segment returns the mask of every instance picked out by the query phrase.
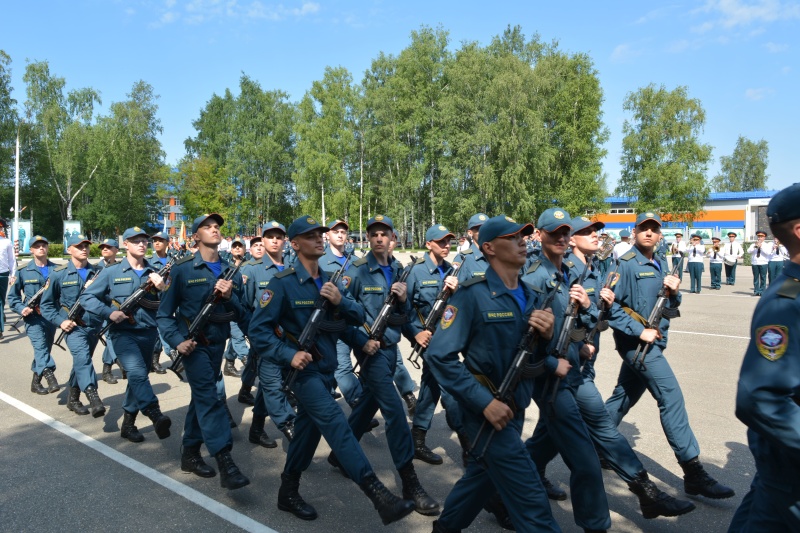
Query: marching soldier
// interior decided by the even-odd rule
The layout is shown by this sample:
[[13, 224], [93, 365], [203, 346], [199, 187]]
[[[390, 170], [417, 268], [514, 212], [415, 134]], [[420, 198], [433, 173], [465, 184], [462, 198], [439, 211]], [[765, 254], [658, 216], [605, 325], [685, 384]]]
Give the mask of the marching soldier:
[[[520, 440], [525, 409], [530, 403], [533, 391], [533, 379], [523, 376], [513, 394], [513, 404], [509, 406], [494, 397], [492, 391], [500, 385], [510, 367], [523, 331], [530, 326], [546, 339], [553, 337], [554, 316], [550, 310], [537, 310], [543, 295], [527, 286], [519, 279], [519, 271], [525, 263], [526, 248], [522, 237], [533, 231], [531, 224], [519, 224], [501, 214], [486, 221], [481, 228], [478, 243], [489, 265], [484, 275], [465, 281], [449, 301], [436, 334], [432, 338], [426, 352], [426, 361], [441, 388], [448, 392], [458, 404], [460, 423], [474, 443], [481, 426], [487, 425], [492, 433], [491, 442], [487, 444], [485, 436], [476, 443], [478, 452], [487, 446], [480, 463], [473, 457], [468, 460], [465, 473], [448, 495], [441, 516], [434, 524], [434, 532], [443, 533], [457, 532], [469, 526], [497, 489], [507, 505], [515, 529], [520, 532], [559, 531], [534, 464]], [[538, 358], [544, 355], [544, 343], [540, 343]]]
[[[33, 259], [17, 271], [17, 277], [14, 285], [8, 295], [9, 308], [23, 317], [27, 334], [34, 351], [34, 358], [32, 363], [33, 379], [31, 385], [31, 391], [37, 394], [46, 394], [56, 392], [61, 389], [54, 375], [56, 364], [51, 354], [51, 350], [55, 333], [55, 326], [43, 317], [38, 306], [32, 308], [27, 306], [28, 301], [47, 284], [50, 272], [57, 266], [48, 259], [49, 240], [40, 235], [36, 235], [31, 240], [30, 249]], [[47, 388], [43, 387], [41, 383], [42, 377], [47, 380]]]
[[414, 503], [396, 497], [379, 481], [341, 410], [330, 393], [334, 380], [334, 370], [337, 364], [336, 343], [338, 336], [353, 332], [337, 327], [321, 328], [314, 344], [315, 355], [299, 349], [297, 342], [320, 296], [328, 300], [334, 309], [328, 312], [325, 321], [330, 324], [343, 320], [352, 325], [361, 324], [364, 319], [364, 311], [343, 288], [330, 283], [328, 274], [319, 266], [319, 258], [324, 255], [323, 232], [329, 230], [305, 214], [288, 227], [288, 236], [296, 255], [295, 264], [272, 277], [268, 288], [262, 291], [251, 325], [252, 340], [259, 357], [266, 358], [288, 370], [298, 371], [291, 389], [299, 404], [295, 438], [290, 441], [278, 496], [278, 508], [304, 520], [314, 520], [318, 516], [316, 510], [304, 501], [299, 492], [300, 476], [310, 465], [321, 436], [325, 438], [332, 450], [339, 458], [341, 467], [348, 477], [358, 484], [373, 503], [385, 525], [400, 519], [414, 510]]
[[[192, 231], [198, 251], [175, 264], [171, 271], [167, 288], [164, 292], [156, 317], [159, 330], [167, 342], [184, 356], [183, 367], [191, 389], [191, 398], [184, 425], [181, 470], [206, 478], [215, 476], [216, 472], [203, 461], [199, 448], [204, 442], [210, 454], [214, 456], [219, 467], [221, 487], [233, 490], [249, 485], [249, 480], [234, 463], [231, 455], [232, 441], [227, 407], [218, 395], [217, 388], [225, 343], [230, 334], [230, 323], [232, 319], [246, 329], [250, 317], [241, 304], [242, 290], [242, 278], [238, 273], [228, 280], [222, 278], [232, 266], [220, 258], [217, 249], [221, 240], [220, 228], [225, 222], [219, 214], [204, 214], [193, 220]], [[196, 318], [207, 297], [213, 290], [219, 298], [208, 323], [197, 340], [187, 337], [189, 324]]]
[[[701, 495], [714, 499], [730, 498], [735, 494], [733, 490], [717, 482], [705, 470], [699, 459], [699, 445], [690, 426], [680, 386], [663, 352], [666, 348], [670, 318], [679, 316], [677, 309], [681, 302], [680, 281], [677, 276], [669, 275], [663, 276], [653, 256], [653, 248], [661, 231], [661, 219], [656, 213], [646, 212], [638, 215], [634, 234], [635, 246], [620, 258], [619, 271], [620, 278], [614, 289], [615, 298], [610, 321], [617, 350], [623, 360], [615, 389], [604, 405], [617, 426], [646, 390], [650, 391], [658, 405], [663, 428], [676, 457], [684, 472], [684, 490], [691, 495]], [[660, 323], [655, 328], [647, 327], [647, 318], [655, 305], [663, 285], [670, 302]], [[635, 360], [639, 346], [650, 346], [645, 360]]]
[[[158, 438], [164, 439], [170, 436], [171, 420], [161, 412], [159, 404], [148, 378], [149, 369], [152, 363], [152, 348], [158, 336], [155, 317], [159, 304], [157, 293], [165, 288], [164, 282], [154, 266], [145, 259], [149, 236], [140, 228], [135, 226], [124, 231], [123, 240], [126, 247], [126, 257], [120, 262], [106, 267], [80, 298], [81, 303], [88, 312], [104, 318], [111, 323], [108, 336], [108, 343], [114, 343], [126, 369], [128, 379], [122, 406], [124, 412], [120, 435], [131, 442], [138, 443], [145, 440], [135, 424], [136, 418], [140, 411], [151, 420]], [[122, 303], [147, 281], [152, 285], [138, 305], [128, 316], [118, 308]]]
[[[106, 339], [102, 357], [103, 366], [102, 373], [102, 380], [109, 384], [117, 384], [118, 381], [112, 372], [113, 365], [116, 363], [123, 369], [125, 368], [120, 364], [113, 346], [109, 339]], [[108, 238], [98, 244], [102, 259], [97, 266], [103, 269], [118, 263], [116, 257], [119, 250], [118, 240], [114, 239]], [[124, 369], [122, 378], [126, 378]]]
[[[151, 237], [153, 252], [151, 262], [155, 268], [159, 270], [168, 264], [170, 258], [169, 249], [169, 235], [162, 231], [155, 234]], [[160, 355], [163, 348], [167, 354], [171, 351], [171, 347], [165, 345], [158, 334], [153, 350], [152, 371], [158, 374], [166, 374], [166, 370], [160, 365]]]
[[[69, 310], [75, 305], [82, 290], [101, 269], [90, 264], [88, 260], [88, 252], [91, 241], [81, 234], [75, 234], [67, 241], [70, 258], [65, 265], [54, 268], [50, 275], [48, 286], [43, 295], [40, 308], [43, 316], [55, 326], [65, 332], [67, 344], [73, 359], [73, 365], [69, 379], [70, 392], [67, 403], [67, 408], [79, 415], [91, 414], [96, 418], [103, 416], [106, 410], [97, 392], [97, 378], [92, 362], [92, 355], [98, 341], [96, 334], [102, 324], [102, 320], [88, 312], [70, 321]], [[80, 401], [80, 391], [84, 392], [90, 404], [88, 409]]]

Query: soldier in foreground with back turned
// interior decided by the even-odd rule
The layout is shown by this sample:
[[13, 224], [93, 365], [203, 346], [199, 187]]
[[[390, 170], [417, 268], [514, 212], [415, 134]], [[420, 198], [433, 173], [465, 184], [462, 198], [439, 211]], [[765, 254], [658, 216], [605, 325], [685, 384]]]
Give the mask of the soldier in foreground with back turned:
[[[613, 329], [617, 351], [623, 359], [615, 389], [604, 405], [617, 426], [648, 389], [658, 404], [663, 429], [679, 463], [684, 471], [684, 486], [686, 493], [716, 499], [729, 498], [735, 495], [733, 490], [715, 481], [705, 470], [699, 459], [699, 445], [690, 426], [680, 386], [663, 352], [666, 348], [670, 318], [680, 316], [677, 308], [681, 302], [680, 281], [676, 275], [664, 275], [652, 252], [661, 232], [661, 219], [656, 213], [649, 212], [638, 215], [634, 233], [635, 247], [620, 258], [619, 271], [620, 278], [614, 289], [616, 299], [612, 307], [610, 325]], [[663, 286], [668, 303], [659, 324], [647, 325], [648, 318], [656, 304]], [[640, 355], [644, 347], [648, 350], [644, 358]], [[680, 260], [675, 265], [680, 268]]]
[[[194, 220], [191, 230], [199, 251], [174, 264], [156, 316], [159, 331], [168, 343], [184, 356], [183, 367], [192, 392], [184, 426], [182, 445], [181, 470], [203, 477], [213, 477], [217, 473], [201, 458], [200, 447], [204, 442], [210, 454], [214, 456], [220, 469], [221, 487], [233, 490], [249, 485], [249, 479], [242, 474], [231, 458], [232, 440], [226, 404], [218, 397], [217, 388], [225, 343], [230, 333], [230, 323], [233, 319], [246, 331], [250, 316], [241, 304], [242, 278], [238, 272], [231, 280], [222, 279], [232, 266], [220, 258], [217, 250], [221, 240], [220, 227], [225, 220], [218, 214], [204, 214]], [[212, 291], [217, 295], [216, 303], [208, 323], [196, 340], [188, 337], [188, 327], [197, 316]]]
[[756, 307], [750, 328], [750, 340], [743, 362], [737, 388], [736, 415], [747, 427], [748, 444], [755, 461], [756, 471], [750, 490], [737, 510], [730, 525], [729, 533], [793, 532], [800, 531], [800, 400], [800, 301], [800, 190], [800, 184], [796, 183], [774, 195], [766, 209], [771, 231], [787, 249], [790, 260], [783, 271], [767, 289]]
[[[550, 310], [537, 310], [545, 296], [523, 284], [518, 274], [526, 259], [526, 247], [523, 238], [534, 230], [530, 224], [519, 224], [501, 214], [485, 222], [480, 231], [479, 244], [489, 266], [484, 275], [464, 282], [449, 301], [438, 329], [426, 351], [426, 360], [441, 388], [451, 394], [460, 407], [460, 422], [472, 442], [486, 423], [493, 432], [480, 463], [471, 456], [466, 465], [466, 471], [447, 497], [441, 517], [435, 522], [433, 531], [441, 533], [457, 532], [469, 527], [497, 489], [508, 508], [514, 526], [519, 532], [561, 531], [553, 517], [547, 497], [532, 460], [522, 444], [521, 435], [525, 409], [530, 403], [533, 391], [533, 379], [523, 377], [518, 383], [510, 406], [494, 397], [492, 391], [499, 387], [511, 366], [523, 333], [532, 327], [546, 340], [553, 336], [554, 317]], [[541, 342], [533, 360], [541, 360], [546, 342]], [[478, 451], [484, 448], [487, 436], [476, 443]]]
[[[148, 242], [148, 236], [139, 226], [126, 229], [123, 238], [127, 251], [126, 256], [121, 262], [106, 267], [81, 297], [81, 303], [86, 310], [111, 322], [108, 337], [109, 344], [113, 342], [127, 372], [127, 385], [122, 405], [124, 412], [120, 436], [136, 444], [145, 440], [135, 425], [136, 417], [140, 411], [151, 420], [160, 440], [170, 436], [171, 419], [162, 413], [148, 377], [149, 369], [152, 363], [152, 348], [158, 336], [155, 317], [159, 304], [157, 293], [166, 287], [156, 268], [144, 258]], [[118, 308], [148, 280], [152, 287], [141, 299], [138, 305], [128, 315]]]
[[[49, 240], [40, 235], [36, 235], [31, 240], [30, 249], [33, 259], [17, 271], [17, 278], [8, 296], [9, 308], [20, 315], [24, 320], [26, 332], [34, 352], [34, 358], [32, 364], [33, 378], [30, 391], [42, 395], [59, 391], [60, 387], [54, 375], [56, 364], [51, 354], [56, 327], [42, 316], [38, 305], [34, 307], [28, 307], [29, 300], [47, 285], [50, 272], [57, 266], [48, 259]], [[41, 381], [44, 376], [47, 382], [47, 388], [42, 386]]]
[[[342, 335], [352, 343], [352, 329], [337, 327], [344, 321], [351, 325], [362, 324], [365, 312], [344, 289], [343, 284], [338, 287], [329, 281], [329, 276], [318, 264], [324, 253], [322, 234], [329, 229], [306, 215], [295, 220], [288, 228], [288, 238], [296, 254], [294, 265], [278, 273], [271, 279], [268, 288], [263, 289], [250, 328], [253, 345], [261, 358], [267, 358], [296, 375], [291, 387], [298, 404], [298, 414], [295, 424], [296, 436], [290, 441], [278, 496], [278, 508], [304, 520], [314, 520], [318, 516], [316, 510], [304, 501], [299, 492], [300, 476], [310, 465], [322, 435], [340, 459], [341, 467], [348, 477], [358, 484], [375, 506], [384, 524], [401, 519], [414, 509], [414, 502], [398, 499], [379, 481], [348, 424], [343, 412], [330, 394], [337, 362], [336, 341]], [[321, 296], [333, 308], [327, 311], [313, 344], [309, 349], [314, 355], [300, 348], [298, 342]]]

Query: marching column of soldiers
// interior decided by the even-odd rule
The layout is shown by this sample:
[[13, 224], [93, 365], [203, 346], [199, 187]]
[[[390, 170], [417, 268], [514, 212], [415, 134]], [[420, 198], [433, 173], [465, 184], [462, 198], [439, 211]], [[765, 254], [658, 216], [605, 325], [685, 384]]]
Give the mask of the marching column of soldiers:
[[[43, 395], [59, 391], [52, 345], [68, 349], [72, 357], [67, 408], [78, 415], [105, 416], [91, 357], [99, 341], [105, 345], [102, 379], [116, 384], [110, 365], [119, 364], [126, 382], [120, 437], [137, 444], [145, 439], [135, 424], [140, 412], [151, 421], [158, 439], [169, 438], [172, 421], [162, 411], [147, 374], [165, 372], [158, 362], [162, 348], [170, 357], [172, 370], [188, 382], [192, 395], [183, 425], [180, 469], [208, 479], [219, 474], [221, 486], [233, 491], [251, 483], [233, 460], [232, 420], [221, 375], [242, 376], [237, 401], [254, 407], [248, 442], [267, 448], [278, 446], [265, 429], [267, 416], [287, 440], [288, 449], [278, 494], [277, 508], [304, 520], [316, 520], [318, 512], [300, 493], [300, 479], [311, 463], [322, 436], [332, 449], [327, 461], [365, 493], [386, 525], [415, 512], [434, 517], [433, 532], [456, 532], [468, 528], [482, 510], [492, 513], [503, 528], [519, 531], [560, 531], [548, 501], [571, 497], [575, 523], [588, 533], [612, 528], [601, 469], [614, 470], [638, 500], [644, 518], [673, 517], [694, 511], [695, 503], [667, 495], [654, 482], [617, 426], [647, 390], [657, 403], [666, 441], [683, 471], [683, 491], [714, 500], [734, 497], [734, 491], [709, 476], [700, 459], [700, 444], [691, 429], [679, 382], [666, 357], [669, 326], [680, 315], [682, 256], [669, 272], [658, 213], [639, 213], [628, 244], [609, 262], [614, 243], [598, 238], [604, 224], [554, 207], [541, 214], [535, 227], [503, 215], [476, 214], [467, 222], [466, 241], [453, 261], [447, 261], [455, 234], [439, 223], [425, 231], [425, 253], [403, 266], [392, 253], [397, 234], [389, 216], [375, 214], [367, 223], [368, 251], [358, 259], [344, 219], [325, 225], [306, 214], [286, 225], [270, 220], [251, 241], [249, 261], [242, 240], [234, 240], [229, 255], [219, 250], [224, 217], [211, 213], [197, 217], [192, 224], [193, 251], [176, 258], [165, 232], [150, 236], [138, 226], [124, 231], [125, 258], [116, 261], [117, 241], [103, 240], [104, 260], [99, 266], [88, 263], [89, 240], [80, 234], [69, 237], [67, 263], [59, 267], [47, 259], [49, 241], [39, 234], [31, 238], [32, 261], [19, 268], [8, 298], [10, 308], [21, 316], [33, 349], [31, 392]], [[738, 388], [736, 415], [745, 423], [758, 472], [728, 531], [800, 531], [800, 304], [800, 183], [773, 196], [766, 211], [786, 266], [775, 271], [756, 308]], [[443, 465], [443, 458], [428, 447], [425, 439], [440, 399], [447, 423], [461, 444], [464, 473], [441, 504], [426, 492], [412, 461]], [[382, 412], [388, 449], [401, 480], [401, 494], [392, 493], [378, 478], [358, 440], [377, 426], [376, 412]], [[610, 326], [621, 363], [616, 386], [605, 402], [594, 382], [602, 332]], [[418, 395], [409, 401], [398, 346], [404, 336], [413, 347], [409, 362], [422, 370]], [[569, 495], [546, 478], [546, 466], [560, 453], [570, 472]], [[539, 419], [529, 438], [522, 439], [525, 410], [532, 402], [538, 407]], [[715, 237], [712, 268], [712, 288], [719, 288], [723, 256]], [[236, 351], [244, 351], [245, 368], [240, 375], [233, 365]], [[203, 460], [202, 445], [216, 459], [217, 470]], [[343, 396], [350, 409], [349, 417], [336, 400]], [[149, 240], [153, 243], [153, 259], [144, 258]]]

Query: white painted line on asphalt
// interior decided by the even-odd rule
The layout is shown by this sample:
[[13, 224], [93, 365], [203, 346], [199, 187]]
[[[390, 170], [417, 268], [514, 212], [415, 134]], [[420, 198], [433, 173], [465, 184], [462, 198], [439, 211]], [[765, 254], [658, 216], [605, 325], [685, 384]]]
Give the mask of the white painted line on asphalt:
[[739, 339], [750, 340], [750, 337], [739, 336], [722, 334], [717, 334], [696, 332], [676, 330], [670, 329], [669, 331], [670, 335], [672, 333], [688, 334], [710, 336], [721, 337]]
[[129, 457], [32, 407], [0, 391], [0, 399], [12, 406], [56, 430], [98, 452], [169, 490], [195, 504], [209, 511], [232, 524], [246, 531], [257, 533], [277, 533], [276, 531], [228, 507], [196, 490], [189, 487], [161, 473], [138, 461]]

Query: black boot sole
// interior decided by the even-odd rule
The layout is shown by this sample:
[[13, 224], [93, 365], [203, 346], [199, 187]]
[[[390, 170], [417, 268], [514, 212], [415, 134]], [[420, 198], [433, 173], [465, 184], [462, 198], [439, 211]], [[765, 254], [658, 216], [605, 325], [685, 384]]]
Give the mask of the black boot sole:
[[221, 479], [221, 487], [230, 490], [234, 490], [245, 487], [250, 484], [250, 480], [243, 475], [241, 475], [240, 479], [235, 480], [227, 479]]
[[41, 389], [31, 389], [31, 393], [32, 392], [39, 395], [45, 395], [49, 394], [48, 390], [43, 388], [39, 388]]
[[439, 465], [443, 464], [443, 459], [440, 457], [433, 458], [429, 456], [415, 452], [414, 458], [425, 463], [433, 465]]
[[400, 510], [396, 515], [397, 516], [385, 517], [381, 516], [381, 519], [384, 526], [404, 518], [410, 514], [415, 510], [415, 506], [412, 501], [404, 500], [410, 504], [412, 504]]
[[204, 478], [212, 478], [216, 476], [216, 472], [212, 469], [206, 473], [202, 473], [196, 469], [192, 468], [185, 468], [181, 465], [181, 471], [188, 474], [193, 474], [199, 477]]
[[671, 517], [683, 515], [688, 513], [696, 509], [696, 506], [689, 501], [690, 505], [684, 508], [671, 511], [664, 511], [653, 509], [648, 508], [647, 510], [644, 508], [641, 509], [642, 515], [645, 519], [652, 519], [657, 518], [661, 516], [666, 517]]
[[312, 515], [296, 512], [291, 506], [283, 504], [278, 502], [277, 506], [279, 510], [293, 514], [296, 517], [302, 520], [308, 521], [312, 521], [318, 518], [318, 514], [316, 512]]
[[158, 438], [162, 440], [167, 438], [171, 435], [170, 431], [171, 423], [171, 419], [167, 418], [164, 418], [154, 425], [154, 429], [156, 434]]
[[143, 435], [139, 434], [135, 437], [128, 435], [120, 434], [121, 438], [125, 439], [133, 443], [139, 443], [144, 442], [145, 439]]
[[735, 496], [735, 491], [731, 490], [728, 492], [717, 494], [708, 493], [702, 490], [690, 490], [685, 486], [685, 493], [692, 496], [703, 496], [710, 499], [727, 499]]
[[426, 516], [437, 516], [439, 515], [441, 511], [440, 507], [436, 506], [438, 507], [431, 509], [421, 509], [415, 505], [414, 511], [421, 515]]
[[89, 410], [83, 406], [83, 408], [77, 408], [68, 404], [67, 407], [68, 409], [78, 415], [82, 416], [87, 415], [89, 414]]

